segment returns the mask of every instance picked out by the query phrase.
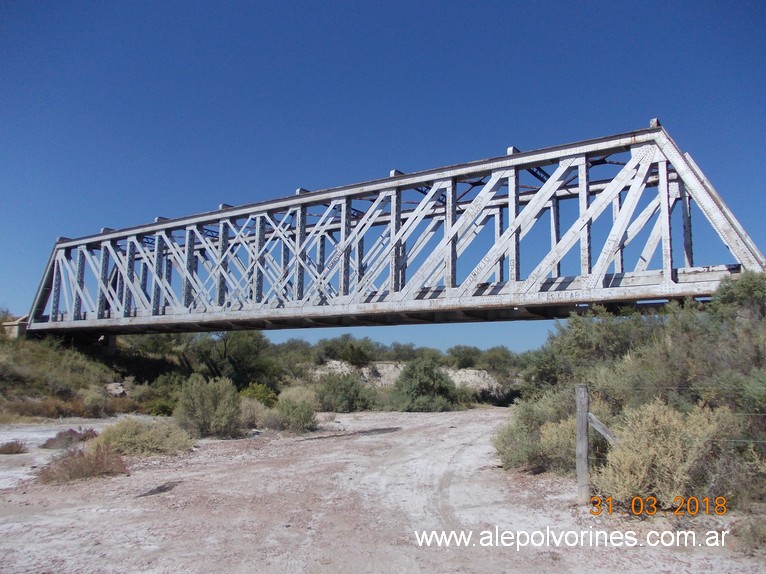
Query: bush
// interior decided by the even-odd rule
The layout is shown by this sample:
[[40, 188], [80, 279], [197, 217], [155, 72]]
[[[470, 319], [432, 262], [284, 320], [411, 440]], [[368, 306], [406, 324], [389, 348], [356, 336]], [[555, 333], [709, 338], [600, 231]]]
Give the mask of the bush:
[[124, 419], [105, 429], [100, 436], [90, 443], [89, 448], [108, 447], [119, 453], [126, 455], [140, 455], [173, 454], [190, 449], [193, 444], [191, 437], [182, 429], [170, 421], [161, 421], [145, 422], [133, 417]]
[[240, 391], [240, 396], [257, 400], [263, 405], [270, 408], [274, 406], [277, 403], [278, 397], [274, 390], [264, 384], [258, 383], [251, 383], [248, 387]]
[[269, 408], [256, 399], [245, 396], [241, 398], [240, 409], [240, 427], [244, 429], [254, 429], [263, 426], [264, 417]]
[[17, 439], [15, 439], [10, 441], [0, 444], [0, 454], [6, 455], [21, 454], [28, 452], [28, 449], [25, 442]]
[[321, 379], [317, 394], [320, 409], [324, 411], [341, 412], [351, 412], [372, 409], [375, 405], [375, 395], [373, 390], [364, 385], [360, 378], [355, 375], [342, 375], [334, 374], [325, 376]]
[[109, 415], [128, 413], [135, 413], [140, 411], [141, 409], [140, 405], [133, 399], [127, 396], [115, 397], [109, 396], [105, 406], [105, 413]]
[[697, 406], [686, 416], [658, 400], [639, 407], [626, 410], [623, 423], [616, 433], [621, 442], [608, 452], [606, 465], [593, 475], [593, 483], [597, 490], [619, 501], [627, 502], [634, 496], [654, 496], [664, 508], [672, 507], [674, 497], [711, 493], [729, 497], [736, 493], [739, 483], [745, 485], [747, 470], [735, 452], [736, 448], [728, 440], [739, 436], [742, 422], [727, 408], [713, 409]]
[[71, 429], [60, 431], [53, 437], [46, 440], [41, 446], [41, 448], [50, 449], [63, 449], [68, 448], [82, 442], [95, 438], [98, 434], [94, 429], [90, 428], [83, 430], [80, 426], [80, 430]]
[[154, 398], [147, 402], [145, 406], [145, 412], [150, 415], [155, 416], [172, 416], [176, 406], [177, 402], [171, 399], [165, 398]]
[[44, 483], [62, 483], [78, 479], [121, 474], [127, 473], [127, 467], [121, 456], [108, 446], [99, 445], [96, 449], [85, 451], [78, 449], [70, 449], [49, 463], [38, 472], [37, 479]]
[[714, 297], [714, 310], [724, 315], [728, 314], [728, 310], [732, 309], [737, 313], [750, 319], [759, 320], [766, 318], [766, 274], [746, 271], [736, 279], [728, 277], [723, 280]]
[[57, 398], [49, 397], [42, 400], [29, 399], [8, 404], [9, 410], [23, 416], [52, 418], [73, 417], [81, 417], [85, 415], [85, 407], [82, 399], [78, 398], [67, 401]]
[[557, 422], [546, 422], [539, 428], [539, 456], [546, 469], [569, 475], [575, 471], [576, 425], [576, 416], [573, 415]]
[[107, 395], [103, 387], [94, 385], [89, 387], [81, 393], [85, 409], [85, 415], [88, 417], [100, 418], [106, 414], [108, 399]]
[[[572, 414], [574, 410], [574, 392], [569, 388], [556, 388], [547, 390], [538, 397], [519, 401], [512, 408], [510, 421], [500, 429], [493, 439], [493, 443], [505, 468], [514, 468], [521, 467], [534, 472], [548, 470], [550, 463], [543, 447], [540, 443], [543, 426], [547, 423], [555, 425]], [[545, 447], [558, 451], [562, 439], [561, 434], [565, 429], [546, 429], [548, 436]], [[553, 433], [557, 435], [555, 442]], [[574, 458], [574, 450], [570, 455]], [[560, 443], [554, 446], [554, 442]]]
[[317, 426], [315, 411], [316, 395], [309, 389], [305, 387], [292, 387], [284, 391], [280, 394], [277, 406], [277, 411], [283, 420], [285, 428], [293, 432], [303, 432], [315, 430]]
[[265, 409], [258, 426], [273, 430], [280, 431], [285, 430], [287, 426], [285, 418], [277, 408]]
[[454, 383], [447, 374], [443, 372], [435, 361], [424, 359], [418, 359], [407, 364], [398, 378], [389, 397], [391, 406], [396, 410], [430, 412], [451, 410], [459, 406], [457, 389]]
[[232, 437], [239, 435], [240, 397], [231, 380], [220, 377], [206, 381], [201, 375], [193, 374], [182, 386], [174, 415], [180, 426], [194, 436], [200, 436]]

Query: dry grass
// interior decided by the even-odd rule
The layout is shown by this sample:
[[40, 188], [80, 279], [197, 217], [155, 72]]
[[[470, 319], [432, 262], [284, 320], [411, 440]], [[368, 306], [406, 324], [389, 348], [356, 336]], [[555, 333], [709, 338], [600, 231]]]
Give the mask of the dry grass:
[[10, 441], [0, 444], [0, 454], [10, 455], [15, 454], [22, 454], [28, 452], [28, 449], [25, 442], [15, 439]]
[[37, 417], [21, 415], [17, 413], [6, 410], [0, 410], [0, 425], [38, 422], [40, 419]]
[[72, 417], [82, 417], [86, 415], [86, 409], [83, 399], [78, 397], [67, 401], [51, 397], [40, 400], [30, 399], [7, 404], [8, 410], [22, 416], [40, 417], [49, 418]]
[[108, 446], [97, 445], [94, 449], [86, 451], [74, 448], [68, 450], [40, 470], [37, 475], [38, 480], [44, 483], [60, 484], [74, 480], [94, 477], [124, 474], [128, 472], [127, 467], [123, 459], [115, 450]]
[[105, 446], [125, 455], [146, 455], [173, 454], [189, 450], [193, 446], [193, 441], [187, 432], [171, 421], [161, 421], [145, 422], [135, 418], [126, 418], [103, 430], [102, 434], [89, 445], [88, 450]]

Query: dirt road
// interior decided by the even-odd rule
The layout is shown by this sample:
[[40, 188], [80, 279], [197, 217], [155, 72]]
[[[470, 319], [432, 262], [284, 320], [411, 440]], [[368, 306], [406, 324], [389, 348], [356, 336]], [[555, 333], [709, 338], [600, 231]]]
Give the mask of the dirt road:
[[[182, 456], [132, 460], [131, 475], [79, 482], [65, 486], [45, 486], [29, 481], [0, 491], [0, 572], [61, 573], [114, 572], [188, 573], [207, 572], [655, 572], [763, 572], [763, 559], [748, 557], [730, 547], [690, 548], [527, 546], [482, 546], [481, 531], [547, 531], [635, 530], [640, 534], [659, 523], [596, 520], [574, 504], [575, 481], [557, 477], [508, 473], [499, 468], [489, 437], [509, 417], [506, 409], [477, 409], [452, 413], [367, 413], [339, 415], [319, 432], [303, 436], [271, 434], [235, 441], [201, 441], [196, 451]], [[469, 546], [444, 548], [419, 546], [414, 531], [473, 530]], [[170, 489], [154, 495], [138, 496], [164, 484]], [[726, 529], [725, 520], [707, 526]]]

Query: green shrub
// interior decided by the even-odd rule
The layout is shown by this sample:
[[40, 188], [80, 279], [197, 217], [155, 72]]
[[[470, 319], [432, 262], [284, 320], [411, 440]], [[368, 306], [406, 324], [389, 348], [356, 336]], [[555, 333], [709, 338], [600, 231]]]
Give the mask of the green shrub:
[[723, 280], [714, 297], [714, 310], [724, 316], [730, 314], [732, 309], [735, 313], [751, 319], [760, 320], [766, 318], [766, 274], [748, 271], [744, 271], [736, 280], [728, 277]]
[[[502, 426], [493, 438], [493, 443], [505, 468], [522, 468], [535, 472], [539, 472], [550, 469], [552, 463], [549, 458], [555, 459], [556, 466], [567, 466], [562, 460], [565, 427], [555, 428], [561, 421], [570, 417], [574, 410], [574, 393], [572, 389], [562, 387], [546, 390], [536, 398], [521, 400], [511, 407], [511, 419], [506, 425]], [[542, 429], [547, 424], [551, 426], [546, 429], [547, 438], [545, 444], [541, 444]], [[553, 453], [546, 453], [546, 448], [550, 449]], [[570, 455], [574, 458], [574, 450]]]
[[454, 403], [467, 408], [477, 402], [479, 394], [471, 388], [464, 384], [456, 385], [456, 391]]
[[145, 406], [145, 412], [150, 415], [157, 416], [172, 416], [176, 406], [177, 402], [171, 399], [165, 398], [155, 398], [148, 401]]
[[319, 407], [322, 411], [343, 412], [351, 412], [372, 409], [375, 405], [375, 392], [365, 385], [357, 375], [345, 375], [331, 374], [323, 377], [320, 381], [317, 396]]
[[140, 455], [173, 454], [190, 449], [193, 444], [191, 437], [182, 429], [170, 421], [157, 421], [147, 422], [131, 417], [122, 420], [104, 429], [101, 434], [88, 445], [90, 449], [106, 446], [124, 455]]
[[736, 444], [728, 441], [739, 437], [742, 426], [741, 421], [727, 408], [711, 409], [697, 405], [687, 416], [658, 400], [642, 406], [625, 412], [624, 423], [616, 430], [620, 443], [609, 451], [606, 465], [592, 475], [593, 483], [597, 490], [617, 501], [629, 502], [633, 496], [655, 496], [662, 506], [671, 507], [675, 497], [712, 493], [724, 496], [735, 495], [739, 483], [745, 483], [747, 469], [736, 452]]
[[240, 397], [230, 379], [218, 377], [207, 381], [200, 375], [194, 374], [182, 385], [174, 415], [180, 426], [194, 436], [206, 437], [204, 436], [231, 437], [239, 435]]
[[240, 396], [255, 399], [267, 407], [271, 408], [277, 403], [278, 397], [274, 390], [264, 384], [258, 383], [252, 383], [240, 392]]
[[539, 455], [544, 464], [546, 470], [551, 470], [565, 474], [572, 474], [575, 469], [576, 421], [576, 416], [571, 416], [556, 422], [546, 422], [539, 428]]
[[544, 469], [539, 442], [539, 429], [541, 425], [536, 423], [534, 419], [534, 407], [532, 402], [522, 401], [512, 407], [511, 420], [500, 428], [491, 440], [500, 458], [503, 467], [507, 469], [520, 467], [539, 472]]
[[127, 467], [121, 456], [114, 450], [107, 446], [100, 445], [92, 450], [70, 449], [66, 451], [60, 456], [54, 459], [40, 470], [37, 475], [38, 480], [44, 483], [64, 483], [72, 480], [103, 476], [107, 476], [127, 473]]
[[396, 410], [429, 412], [451, 410], [460, 406], [458, 402], [459, 398], [455, 384], [439, 367], [435, 361], [424, 359], [416, 359], [406, 365], [397, 380], [389, 397], [391, 406]]
[[276, 409], [283, 420], [286, 429], [293, 432], [303, 432], [315, 430], [317, 426], [315, 411], [316, 396], [312, 390], [305, 387], [292, 387], [287, 389], [280, 394]]

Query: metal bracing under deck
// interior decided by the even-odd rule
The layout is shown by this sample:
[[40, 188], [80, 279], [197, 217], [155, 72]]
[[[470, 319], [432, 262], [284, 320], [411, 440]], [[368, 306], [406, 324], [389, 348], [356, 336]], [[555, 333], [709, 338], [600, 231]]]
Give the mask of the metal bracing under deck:
[[[711, 295], [723, 278], [747, 270], [766, 271], [766, 261], [694, 162], [658, 127], [524, 153], [512, 148], [502, 157], [409, 174], [393, 171], [389, 178], [315, 192], [300, 189], [291, 197], [240, 207], [223, 206], [217, 211], [71, 240], [62, 238], [55, 246], [30, 314], [29, 332], [132, 332], [301, 327], [517, 319], [564, 316], [574, 307], [599, 303], [635, 303]], [[729, 249], [734, 261], [718, 266], [694, 266], [692, 211], [696, 225], [707, 224]]]

